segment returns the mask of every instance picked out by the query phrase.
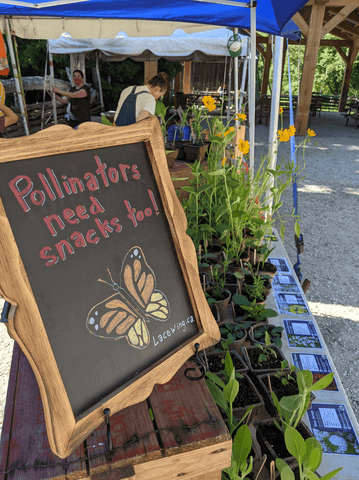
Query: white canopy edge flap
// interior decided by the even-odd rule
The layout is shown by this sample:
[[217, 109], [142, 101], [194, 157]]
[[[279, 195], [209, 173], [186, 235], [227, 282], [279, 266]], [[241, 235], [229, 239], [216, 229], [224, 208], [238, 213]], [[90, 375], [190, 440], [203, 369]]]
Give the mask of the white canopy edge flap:
[[[10, 24], [12, 32], [17, 36], [21, 38], [34, 39], [56, 39], [60, 37], [62, 33], [68, 32], [74, 39], [107, 38], [114, 38], [119, 31], [124, 31], [129, 37], [170, 36], [176, 29], [180, 28], [187, 33], [191, 33], [224, 27], [220, 26], [189, 23], [143, 20], [101, 19], [79, 18], [16, 17], [18, 18], [10, 18]], [[5, 21], [4, 17], [0, 17], [0, 30], [5, 33]]]

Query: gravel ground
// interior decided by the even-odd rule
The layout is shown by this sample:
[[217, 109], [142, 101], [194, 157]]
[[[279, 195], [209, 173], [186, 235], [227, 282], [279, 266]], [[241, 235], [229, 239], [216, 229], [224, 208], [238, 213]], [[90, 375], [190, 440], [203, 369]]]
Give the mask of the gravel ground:
[[[359, 132], [351, 125], [346, 128], [344, 118], [338, 113], [323, 113], [311, 119], [311, 127], [317, 135], [306, 148], [305, 157], [305, 177], [298, 186], [298, 201], [302, 232], [304, 236], [305, 250], [300, 256], [303, 279], [308, 278], [312, 283], [306, 295], [312, 312], [315, 316], [357, 418], [359, 421], [359, 372], [354, 366], [359, 357], [359, 295], [357, 286], [359, 282], [359, 241], [357, 213], [359, 209]], [[2, 425], [3, 409], [5, 404], [13, 341], [8, 337], [5, 325], [0, 325], [0, 432]], [[256, 156], [267, 151], [269, 129], [261, 124], [256, 126]], [[292, 263], [296, 262], [296, 251], [294, 247], [293, 230], [289, 224], [285, 236], [285, 246]], [[290, 190], [283, 195], [283, 212], [291, 213], [294, 208]], [[289, 142], [279, 146], [278, 162], [282, 157], [289, 158]], [[302, 152], [297, 152], [298, 162], [302, 157]], [[303, 137], [297, 137], [296, 141], [297, 145]], [[340, 241], [345, 237], [346, 242]]]

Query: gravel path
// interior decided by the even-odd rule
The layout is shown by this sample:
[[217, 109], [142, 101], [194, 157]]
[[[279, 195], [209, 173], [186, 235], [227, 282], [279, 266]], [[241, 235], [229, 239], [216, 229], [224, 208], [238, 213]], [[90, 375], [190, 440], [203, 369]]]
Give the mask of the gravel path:
[[[306, 295], [312, 312], [315, 316], [342, 381], [357, 419], [359, 420], [359, 373], [355, 366], [359, 358], [359, 293], [357, 288], [359, 281], [359, 244], [358, 225], [359, 197], [359, 131], [352, 126], [346, 127], [344, 119], [339, 113], [322, 113], [320, 117], [311, 118], [311, 127], [318, 134], [306, 148], [306, 158], [305, 179], [301, 181], [298, 187], [298, 201], [302, 232], [304, 236], [305, 252], [300, 256], [302, 276], [312, 282]], [[5, 325], [0, 325], [0, 432], [2, 425], [3, 409], [5, 404], [13, 341], [8, 337]], [[256, 156], [267, 151], [269, 129], [261, 124], [256, 126]], [[296, 263], [296, 251], [294, 247], [293, 229], [288, 226], [285, 236], [285, 247], [292, 262]], [[293, 205], [290, 190], [283, 195], [284, 204], [283, 212], [292, 213]], [[278, 158], [289, 158], [289, 143], [280, 145]], [[298, 162], [303, 155], [298, 152]], [[295, 142], [300, 143], [301, 136]]]

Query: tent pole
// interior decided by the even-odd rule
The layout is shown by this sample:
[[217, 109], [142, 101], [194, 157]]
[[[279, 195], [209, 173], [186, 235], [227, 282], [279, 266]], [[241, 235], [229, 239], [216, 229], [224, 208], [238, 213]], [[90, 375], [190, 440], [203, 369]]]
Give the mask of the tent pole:
[[55, 126], [58, 122], [57, 121], [57, 109], [55, 93], [53, 92], [54, 80], [54, 74], [53, 57], [52, 53], [49, 52], [49, 56], [50, 76], [50, 85], [52, 96], [53, 116]]
[[241, 112], [242, 108], [242, 102], [245, 94], [244, 93], [245, 86], [247, 73], [248, 57], [248, 55], [244, 60], [242, 72], [241, 86], [240, 90], [239, 105], [239, 109]]
[[228, 94], [228, 98], [227, 117], [227, 123], [229, 122], [230, 116], [231, 97], [231, 91], [232, 85], [231, 87], [232, 71], [232, 62], [233, 58], [231, 57], [230, 56], [229, 63], [228, 84], [227, 86]]
[[15, 58], [15, 54], [12, 41], [12, 36], [8, 19], [6, 17], [5, 21], [7, 33], [7, 41], [10, 53], [11, 60], [15, 81], [16, 88], [20, 109], [21, 114], [23, 122], [25, 133], [27, 136], [30, 134], [28, 124], [24, 101], [24, 96], [23, 91], [21, 87], [19, 77], [19, 73], [17, 67]]
[[[239, 113], [238, 112], [238, 64], [238, 56], [235, 56], [234, 59], [234, 96], [235, 110], [235, 114]], [[239, 29], [235, 28], [233, 29], [234, 35], [238, 34], [238, 30]], [[238, 120], [236, 120], [236, 127], [238, 127]]]
[[249, 127], [250, 155], [249, 166], [251, 174], [253, 176], [254, 168], [254, 153], [255, 131], [255, 83], [256, 79], [255, 74], [256, 59], [255, 61], [256, 53], [256, 6], [253, 6], [257, 3], [252, 0], [250, 2], [250, 21], [251, 25], [250, 36], [250, 67], [249, 74], [250, 72], [249, 81]]
[[97, 50], [96, 52], [96, 71], [97, 75], [99, 92], [100, 98], [101, 107], [104, 111], [105, 108], [104, 105], [102, 87], [100, 74], [99, 61], [99, 55]]
[[[275, 36], [275, 48], [273, 60], [273, 79], [272, 94], [270, 118], [269, 139], [269, 150], [270, 162], [269, 169], [275, 169], [277, 158], [278, 136], [277, 138], [278, 125], [279, 111], [281, 88], [282, 71], [283, 55], [284, 39], [283, 37]], [[273, 199], [269, 199], [268, 204], [271, 208]], [[273, 184], [273, 177], [270, 186], [270, 188]]]

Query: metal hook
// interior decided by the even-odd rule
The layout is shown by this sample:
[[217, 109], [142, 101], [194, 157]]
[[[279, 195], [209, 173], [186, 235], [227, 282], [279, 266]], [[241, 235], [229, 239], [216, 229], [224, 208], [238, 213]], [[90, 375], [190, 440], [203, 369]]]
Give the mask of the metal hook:
[[112, 455], [113, 446], [112, 442], [110, 426], [110, 415], [111, 411], [109, 408], [105, 408], [103, 412], [105, 416], [105, 420], [107, 428], [107, 442], [108, 452], [106, 456], [107, 456], [109, 461], [111, 461]]
[[184, 373], [185, 377], [190, 380], [195, 381], [201, 380], [205, 376], [206, 370], [206, 366], [204, 362], [200, 356], [199, 353], [200, 344], [196, 343], [194, 346], [195, 350], [195, 355], [190, 358], [189, 360], [193, 361], [198, 367], [201, 373], [202, 374], [198, 377], [194, 377], [189, 375], [188, 372], [192, 371], [196, 371], [196, 369], [194, 368], [187, 368]]

